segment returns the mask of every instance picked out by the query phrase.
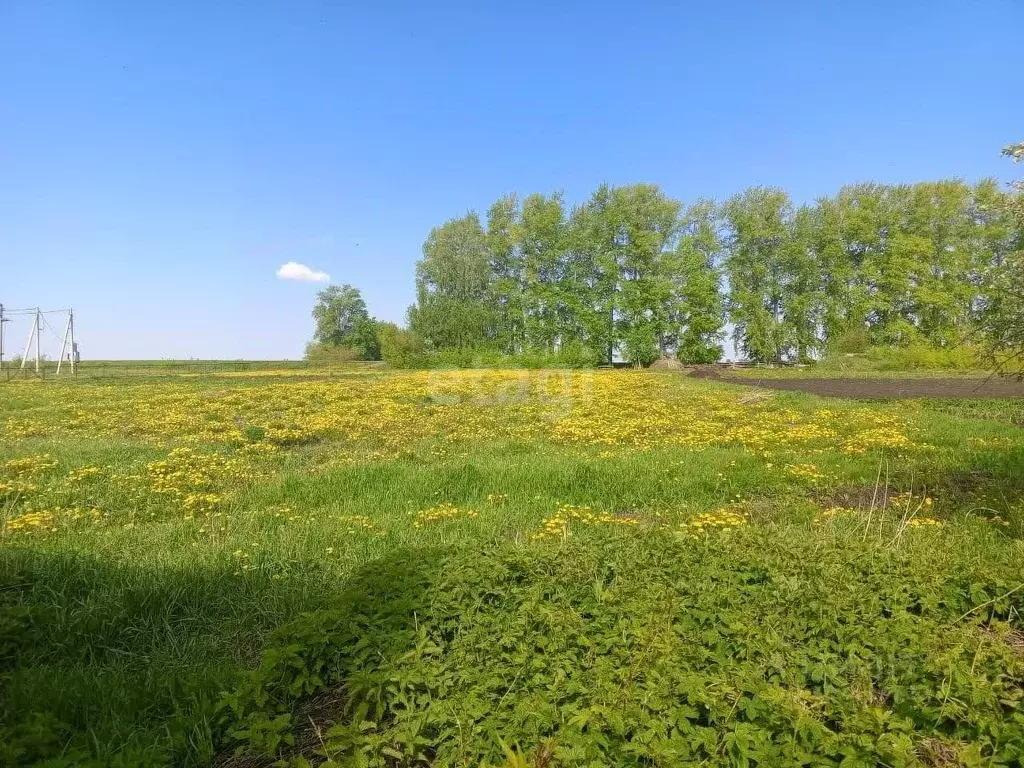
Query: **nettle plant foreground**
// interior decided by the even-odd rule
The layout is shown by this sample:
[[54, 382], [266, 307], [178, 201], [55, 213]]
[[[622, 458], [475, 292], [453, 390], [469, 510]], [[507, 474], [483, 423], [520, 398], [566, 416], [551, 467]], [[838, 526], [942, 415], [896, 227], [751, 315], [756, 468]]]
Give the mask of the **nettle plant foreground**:
[[867, 404], [736, 387], [651, 372], [481, 371], [395, 373], [340, 369], [124, 382], [11, 382], [0, 405], [0, 675], [0, 757], [5, 764], [376, 765], [1019, 765], [1024, 753], [1021, 557], [1024, 435], [977, 403], [964, 414], [944, 403]]

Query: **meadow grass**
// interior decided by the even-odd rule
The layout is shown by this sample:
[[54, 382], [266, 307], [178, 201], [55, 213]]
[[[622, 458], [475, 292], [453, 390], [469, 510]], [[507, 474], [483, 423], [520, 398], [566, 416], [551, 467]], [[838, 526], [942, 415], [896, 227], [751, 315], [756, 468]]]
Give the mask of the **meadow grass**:
[[730, 368], [725, 371], [730, 378], [753, 380], [768, 379], [896, 379], [963, 379], [984, 381], [993, 375], [992, 371], [981, 368], [961, 369], [911, 368], [878, 368], [871, 364], [861, 365], [849, 362], [845, 364], [832, 361], [824, 361], [802, 365], [764, 365]]
[[[305, 758], [333, 765], [707, 765], [927, 765], [931, 752], [958, 755], [963, 764], [1014, 765], [1021, 757], [1019, 618], [1024, 444], [1013, 408], [982, 402], [858, 404], [793, 393], [767, 393], [654, 372], [482, 371], [406, 373], [353, 369], [316, 375], [292, 370], [116, 381], [14, 381], [0, 388], [0, 659], [4, 764], [209, 765], [238, 749], [300, 764]], [[310, 698], [333, 690], [341, 697], [314, 743], [303, 739], [303, 714]]]

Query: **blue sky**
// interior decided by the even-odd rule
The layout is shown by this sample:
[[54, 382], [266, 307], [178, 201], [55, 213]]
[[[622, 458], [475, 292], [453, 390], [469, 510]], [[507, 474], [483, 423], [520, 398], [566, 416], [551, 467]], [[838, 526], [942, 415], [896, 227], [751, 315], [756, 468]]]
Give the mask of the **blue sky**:
[[870, 2], [644, 2], [396, 3], [58, 2], [6, 0], [0, 4], [0, 300], [8, 306], [76, 307], [76, 326], [84, 358], [296, 358], [313, 330], [309, 312], [318, 284], [278, 279], [277, 268], [292, 260], [361, 287], [373, 315], [400, 322], [413, 296], [413, 267], [429, 228], [469, 209], [483, 210], [502, 193], [563, 190], [569, 202], [582, 201], [600, 183], [656, 182], [676, 198], [723, 197], [755, 183], [783, 186], [802, 202], [854, 181], [913, 181], [946, 177], [1011, 179], [1016, 169], [998, 154], [1003, 144], [1024, 139], [1024, 104], [1018, 84], [1024, 65], [1024, 4], [1016, 0], [946, 0]]

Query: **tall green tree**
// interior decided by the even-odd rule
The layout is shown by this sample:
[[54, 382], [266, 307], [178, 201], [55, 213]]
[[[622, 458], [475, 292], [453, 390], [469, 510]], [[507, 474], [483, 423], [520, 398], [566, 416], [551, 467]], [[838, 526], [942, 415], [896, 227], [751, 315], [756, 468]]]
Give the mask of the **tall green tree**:
[[561, 292], [565, 315], [561, 324], [562, 346], [577, 345], [596, 360], [611, 361], [615, 344], [613, 307], [616, 273], [608, 269], [609, 261], [604, 256], [602, 247], [609, 237], [605, 231], [606, 220], [602, 210], [607, 200], [596, 194], [584, 205], [575, 207], [569, 215], [562, 247], [562, 279]]
[[[973, 265], [971, 280], [972, 285], [977, 288], [983, 287], [985, 272], [994, 267], [999, 268], [1016, 248], [1019, 226], [1011, 209], [1015, 195], [1005, 192], [994, 179], [989, 178], [979, 182], [973, 187], [971, 217], [974, 224], [973, 231], [974, 242], [971, 246]], [[1020, 211], [1019, 219], [1024, 221], [1024, 211]]]
[[[1024, 358], [1024, 178], [1011, 183], [1011, 190], [1002, 203], [1001, 208], [1014, 224], [1016, 229], [1010, 251], [1002, 262], [993, 266], [986, 276], [985, 293], [985, 304], [981, 317], [981, 325], [992, 360], [1002, 369]], [[1024, 143], [1007, 146], [1003, 151], [1004, 156], [1010, 157], [1015, 163], [1024, 160]]]
[[513, 354], [523, 351], [526, 346], [525, 276], [520, 205], [516, 195], [507, 195], [496, 202], [489, 208], [486, 238], [492, 274], [491, 292], [495, 314], [495, 335], [498, 346], [504, 353]]
[[737, 346], [749, 359], [760, 362], [781, 361], [788, 351], [783, 306], [787, 262], [786, 251], [789, 235], [788, 224], [793, 212], [788, 193], [776, 188], [755, 187], [735, 196], [725, 203], [722, 209], [729, 231], [726, 241], [725, 269], [729, 285], [729, 317], [734, 327]]
[[436, 349], [467, 349], [496, 345], [496, 314], [492, 298], [493, 276], [487, 239], [477, 213], [471, 213], [433, 229], [423, 247], [423, 257], [416, 266], [417, 303], [409, 311], [410, 328]]
[[816, 210], [807, 206], [801, 206], [787, 223], [788, 234], [782, 251], [781, 278], [781, 303], [783, 338], [783, 346], [794, 359], [803, 362], [810, 360], [822, 344], [819, 332], [822, 313], [822, 279], [821, 266], [815, 247], [819, 224]]
[[912, 272], [914, 279], [914, 298], [913, 319], [920, 337], [937, 346], [947, 346], [960, 343], [969, 328], [975, 291], [971, 278], [974, 261], [972, 250], [972, 234], [975, 224], [971, 217], [971, 187], [958, 180], [916, 184], [913, 188], [910, 220], [904, 229], [928, 243], [926, 259]]
[[831, 271], [836, 269], [846, 283], [840, 294], [841, 313], [844, 317], [843, 332], [865, 329], [871, 325], [876, 304], [874, 297], [885, 269], [884, 262], [887, 238], [894, 230], [889, 191], [886, 187], [875, 184], [857, 184], [844, 187], [840, 190], [836, 203], [839, 220], [840, 252], [838, 260], [823, 263], [823, 275], [836, 274]]
[[642, 365], [648, 364], [666, 351], [666, 339], [673, 331], [671, 315], [675, 264], [672, 252], [679, 231], [681, 203], [667, 197], [657, 184], [637, 184], [613, 189], [612, 202], [606, 212], [611, 218], [611, 229], [614, 234], [611, 251], [618, 270], [618, 290], [616, 294], [616, 330], [622, 341], [622, 352], [629, 362]]
[[723, 244], [718, 232], [719, 226], [715, 204], [709, 201], [698, 201], [687, 208], [681, 223], [679, 239], [670, 271], [673, 288], [671, 302], [665, 314], [672, 329], [670, 340], [675, 348], [677, 359], [686, 363], [711, 363], [719, 361], [723, 355], [722, 343], [724, 339], [725, 307], [721, 287], [720, 264]]
[[621, 187], [601, 185], [585, 205], [573, 211], [566, 233], [566, 247], [562, 249], [561, 271], [565, 281], [562, 293], [567, 327], [577, 327], [586, 340], [586, 344], [610, 364], [619, 351], [630, 363], [643, 364], [655, 360], [671, 328], [668, 310], [673, 286], [671, 273], [671, 250], [678, 230], [680, 203], [669, 199], [657, 185], [638, 184]]
[[871, 208], [858, 216], [859, 211], [853, 212], [857, 227], [849, 242], [855, 251], [863, 255], [858, 261], [860, 285], [865, 289], [869, 338], [873, 344], [884, 345], [908, 344], [916, 340], [919, 333], [915, 313], [916, 304], [915, 291], [921, 280], [920, 274], [931, 259], [931, 240], [911, 226], [916, 191], [909, 185], [887, 186], [872, 186], [866, 188], [861, 200], [870, 199]]
[[566, 287], [571, 295], [570, 311], [584, 338], [587, 346], [599, 358], [610, 364], [613, 360], [619, 343], [616, 324], [619, 304], [620, 281], [619, 248], [621, 237], [614, 208], [614, 189], [604, 183], [591, 196], [587, 203], [574, 211], [571, 220], [565, 268], [568, 283]]
[[312, 313], [315, 322], [314, 343], [325, 347], [354, 349], [359, 358], [365, 360], [379, 360], [380, 350], [375, 323], [370, 317], [360, 291], [351, 285], [346, 284], [341, 286], [331, 285], [319, 292]]
[[823, 344], [833, 344], [850, 334], [863, 333], [866, 341], [866, 312], [857, 312], [854, 308], [853, 294], [857, 280], [856, 270], [848, 254], [844, 240], [844, 210], [839, 197], [820, 197], [814, 205], [815, 221], [813, 248], [821, 278], [821, 334]]
[[560, 193], [550, 197], [534, 193], [523, 200], [520, 228], [524, 281], [524, 318], [527, 343], [531, 349], [548, 352], [554, 351], [562, 335], [563, 323], [567, 310], [563, 301], [562, 268], [566, 224], [563, 204]]

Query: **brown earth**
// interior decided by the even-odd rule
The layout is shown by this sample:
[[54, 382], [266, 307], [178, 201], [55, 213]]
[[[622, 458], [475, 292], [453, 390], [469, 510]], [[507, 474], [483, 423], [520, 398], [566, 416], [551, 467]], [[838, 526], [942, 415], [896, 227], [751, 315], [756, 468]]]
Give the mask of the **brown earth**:
[[1024, 398], [1024, 382], [1011, 378], [994, 377], [983, 379], [955, 378], [912, 378], [900, 379], [878, 378], [838, 378], [760, 379], [749, 377], [732, 377], [713, 368], [694, 370], [691, 375], [695, 377], [776, 390], [807, 392], [825, 396], [862, 399], [891, 398]]

